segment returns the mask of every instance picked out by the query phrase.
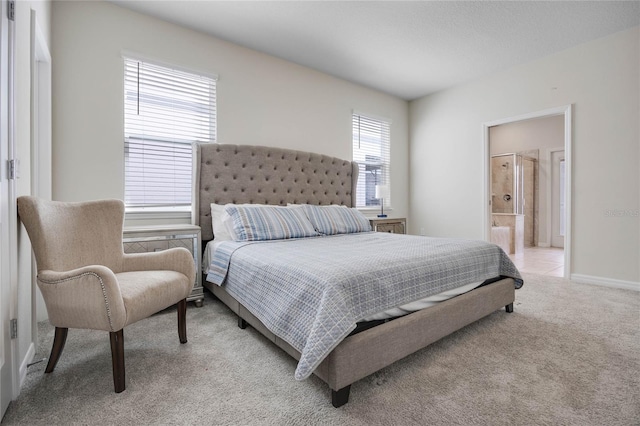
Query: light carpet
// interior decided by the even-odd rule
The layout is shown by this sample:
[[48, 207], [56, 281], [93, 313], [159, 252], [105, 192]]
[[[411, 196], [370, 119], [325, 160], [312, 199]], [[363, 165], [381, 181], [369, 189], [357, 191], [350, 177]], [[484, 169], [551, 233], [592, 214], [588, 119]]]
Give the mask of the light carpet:
[[[18, 400], [11, 402], [2, 424], [48, 425], [97, 424], [325, 425], [640, 425], [640, 293], [575, 283], [559, 278], [525, 274], [525, 286], [516, 292], [515, 313], [507, 314], [503, 309], [352, 385], [349, 404], [337, 409], [331, 405], [329, 388], [315, 376], [299, 382], [293, 378], [296, 362], [252, 329], [239, 330], [235, 316], [220, 302], [208, 295], [202, 308], [189, 307], [187, 313], [188, 344], [179, 345], [175, 310], [170, 309], [125, 328], [126, 392], [114, 394], [108, 333], [84, 330], [70, 330], [66, 346], [54, 373], [43, 375], [46, 361], [30, 366]], [[39, 348], [35, 359], [47, 358], [53, 338], [53, 328], [45, 323], [39, 325]]]

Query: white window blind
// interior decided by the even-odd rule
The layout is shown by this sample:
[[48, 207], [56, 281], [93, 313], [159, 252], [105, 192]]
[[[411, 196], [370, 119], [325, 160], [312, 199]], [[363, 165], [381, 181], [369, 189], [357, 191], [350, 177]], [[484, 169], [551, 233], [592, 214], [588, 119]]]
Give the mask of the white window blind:
[[[376, 198], [376, 185], [390, 188], [389, 168], [390, 162], [390, 121], [383, 119], [367, 116], [354, 112], [352, 117], [353, 139], [353, 160], [359, 164], [359, 172], [357, 188], [357, 207], [367, 207], [380, 206], [380, 200]], [[384, 201], [384, 206], [389, 207], [391, 203], [390, 191], [387, 191]]]
[[124, 81], [125, 201], [127, 208], [168, 208], [191, 205], [192, 165], [192, 144], [216, 142], [216, 79], [125, 57]]

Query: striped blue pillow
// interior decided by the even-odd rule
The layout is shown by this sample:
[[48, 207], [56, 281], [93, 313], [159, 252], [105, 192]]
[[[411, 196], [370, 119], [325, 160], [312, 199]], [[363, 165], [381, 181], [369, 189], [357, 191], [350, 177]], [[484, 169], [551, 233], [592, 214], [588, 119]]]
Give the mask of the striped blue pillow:
[[302, 210], [293, 208], [262, 205], [242, 205], [226, 204], [225, 211], [230, 215], [236, 241], [257, 241], [294, 238], [317, 236], [318, 234]]
[[333, 205], [327, 206], [305, 205], [303, 207], [310, 221], [314, 225], [315, 230], [321, 234], [328, 235], [371, 231], [370, 222], [361, 212], [354, 208], [350, 208], [345, 206]]

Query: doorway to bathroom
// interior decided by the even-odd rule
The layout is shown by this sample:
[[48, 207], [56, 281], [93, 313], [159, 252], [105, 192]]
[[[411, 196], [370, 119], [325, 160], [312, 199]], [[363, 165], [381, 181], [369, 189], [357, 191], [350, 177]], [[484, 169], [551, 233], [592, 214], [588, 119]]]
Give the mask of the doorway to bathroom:
[[570, 271], [570, 175], [570, 118], [571, 106], [554, 109], [498, 121], [485, 124], [487, 223], [486, 239], [500, 245], [522, 273], [532, 273], [570, 278]]

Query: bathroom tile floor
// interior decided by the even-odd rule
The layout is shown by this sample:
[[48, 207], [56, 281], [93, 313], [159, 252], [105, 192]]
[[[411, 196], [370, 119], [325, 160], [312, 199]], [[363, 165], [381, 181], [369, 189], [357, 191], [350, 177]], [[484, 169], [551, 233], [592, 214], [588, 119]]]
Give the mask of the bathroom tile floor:
[[522, 253], [508, 255], [520, 272], [529, 273], [534, 273], [544, 275], [561, 277], [564, 276], [564, 250], [560, 248], [525, 247]]

